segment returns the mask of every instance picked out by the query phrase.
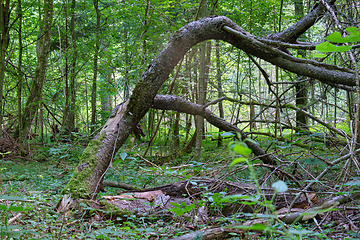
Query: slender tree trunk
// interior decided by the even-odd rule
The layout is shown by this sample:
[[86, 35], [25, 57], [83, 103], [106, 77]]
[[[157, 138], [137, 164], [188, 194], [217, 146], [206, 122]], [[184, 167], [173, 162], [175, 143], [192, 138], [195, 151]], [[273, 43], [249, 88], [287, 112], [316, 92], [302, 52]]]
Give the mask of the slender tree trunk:
[[[47, 65], [48, 65], [48, 58], [50, 49], [51, 29], [52, 22], [53, 18], [53, 0], [44, 0], [44, 12], [42, 20], [40, 25], [41, 27], [40, 33], [37, 45], [38, 45], [37, 58], [37, 66], [35, 72], [34, 79], [32, 83], [30, 88], [30, 92], [26, 102], [25, 108], [23, 112], [22, 119], [22, 128], [18, 130], [21, 131], [24, 137], [28, 135], [34, 118], [42, 100], [43, 86], [45, 81]], [[19, 137], [19, 132], [15, 133], [16, 137]]]
[[104, 74], [102, 74], [103, 78], [105, 78], [102, 84], [101, 83], [101, 88], [102, 88], [99, 95], [100, 95], [101, 103], [101, 119], [104, 123], [106, 121], [111, 110], [112, 110], [111, 105], [111, 96], [108, 90], [107, 91], [106, 83], [110, 83], [111, 86], [112, 78], [112, 70], [110, 66], [111, 60], [111, 59], [109, 56], [107, 60], [109, 64], [107, 65], [109, 66], [106, 70]]
[[[254, 129], [256, 129], [256, 124], [254, 120], [256, 114], [255, 110], [255, 106], [251, 104], [249, 107], [249, 112], [250, 128], [250, 132]], [[249, 97], [250, 103], [253, 99], [253, 86], [252, 82], [253, 82], [252, 72], [252, 68], [250, 58], [248, 62], [249, 64], [248, 70], [249, 72]], [[250, 16], [250, 22], [249, 24], [251, 30], [253, 27], [253, 1], [251, 1]]]
[[173, 130], [173, 146], [175, 152], [179, 147], [180, 145], [180, 113], [178, 112], [175, 113], [175, 118]]
[[5, 76], [6, 66], [6, 54], [10, 39], [10, 28], [9, 26], [11, 9], [10, 11], [10, 0], [1, 0], [0, 3], [0, 57], [0, 126], [2, 126], [3, 120], [3, 108], [4, 104], [3, 99], [3, 88]]
[[[66, 19], [66, 34], [65, 39], [66, 48], [65, 73], [65, 105], [63, 115], [63, 122], [62, 124], [67, 135], [71, 135], [75, 128], [75, 122], [76, 100], [76, 88], [75, 84], [76, 80], [76, 72], [75, 72], [77, 52], [76, 48], [75, 25], [75, 12], [76, 0], [72, 0], [70, 10], [69, 12], [67, 6], [65, 7]], [[68, 19], [70, 13], [70, 23], [69, 27], [70, 39], [70, 45], [69, 47], [68, 26]], [[67, 5], [67, 2], [64, 4]]]
[[[204, 106], [206, 97], [205, 92], [205, 87], [204, 87], [206, 79], [205, 74], [205, 67], [206, 63], [205, 59], [206, 55], [206, 43], [201, 43], [200, 50], [200, 66], [199, 73], [198, 86], [198, 90], [197, 103]], [[195, 121], [197, 131], [195, 149], [195, 155], [196, 157], [200, 157], [201, 153], [202, 142], [204, 125], [204, 118], [199, 115], [195, 117], [196, 121]]]
[[128, 42], [128, 25], [125, 21], [124, 26], [124, 35], [123, 33], [124, 39], [124, 79], [123, 96], [124, 96], [123, 100], [127, 100], [130, 96], [130, 82], [129, 75], [130, 59], [128, 49], [129, 49]]
[[70, 59], [71, 59], [70, 68], [70, 93], [71, 97], [70, 106], [70, 110], [68, 116], [68, 120], [66, 126], [69, 132], [73, 132], [75, 130], [75, 126], [76, 104], [76, 70], [77, 48], [76, 44], [75, 25], [75, 14], [76, 0], [72, 0], [71, 9], [70, 15], [71, 13], [70, 28], [71, 39], [72, 53]]
[[[22, 59], [23, 55], [22, 50], [23, 52], [22, 33], [22, 5], [21, 0], [18, 0], [17, 6], [18, 24], [18, 36], [19, 46], [18, 67], [18, 86], [17, 90], [18, 104], [18, 119], [19, 129], [22, 129], [22, 86], [23, 82], [22, 63]], [[25, 157], [25, 146], [26, 142], [24, 137], [21, 133], [19, 136], [20, 155]]]
[[[296, 98], [296, 103], [297, 107], [301, 108], [305, 108], [307, 106], [308, 100], [308, 94], [307, 83], [305, 82], [300, 82], [295, 84]], [[300, 111], [296, 111], [296, 127], [300, 129], [308, 130], [308, 117]], [[295, 16], [297, 19], [301, 19], [304, 15], [304, 7], [303, 0], [294, 0], [295, 10]], [[302, 57], [305, 57], [306, 52], [302, 50], [298, 50], [298, 55], [302, 55]]]
[[[282, 136], [281, 120], [280, 107], [279, 109], [280, 104], [279, 94], [279, 86], [277, 83], [275, 93], [276, 91], [276, 105], [275, 122], [274, 126], [275, 130], [275, 137], [277, 137], [277, 129], [279, 128], [280, 131], [279, 136]], [[283, 0], [281, 0], [281, 5], [280, 3], [278, 26], [275, 25], [275, 32], [277, 27], [279, 32], [280, 32], [282, 28], [282, 21], [281, 16], [282, 18], [283, 4]], [[276, 66], [275, 69], [275, 81], [278, 82], [279, 80], [279, 71], [280, 71], [278, 66]]]
[[146, 8], [144, 16], [144, 22], [143, 27], [144, 31], [142, 33], [142, 37], [143, 41], [142, 46], [142, 65], [144, 65], [147, 61], [147, 39], [146, 35], [149, 25], [150, 4], [150, 0], [147, 0], [146, 3]]
[[[222, 83], [221, 74], [222, 76], [221, 69], [220, 48], [220, 42], [218, 41], [216, 41], [216, 47], [215, 45], [216, 55], [216, 76], [218, 91], [218, 98], [221, 98], [223, 95]], [[219, 112], [219, 117], [223, 119], [224, 117], [224, 111], [222, 102], [221, 100], [218, 104]], [[222, 131], [219, 127], [218, 143], [218, 147], [221, 147], [222, 145], [222, 138], [221, 133]]]
[[94, 8], [96, 12], [96, 38], [94, 58], [93, 80], [92, 84], [91, 103], [92, 114], [91, 117], [91, 132], [94, 132], [96, 128], [95, 129], [96, 119], [96, 112], [97, 100], [96, 102], [97, 96], [97, 88], [98, 68], [98, 61], [100, 45], [100, 21], [101, 15], [99, 7], [99, 0], [94, 0], [93, 2]]
[[[206, 47], [207, 43], [203, 41], [200, 45], [200, 63], [199, 70], [198, 89], [197, 103], [201, 105], [205, 105], [206, 93], [205, 88], [207, 79], [206, 72]], [[204, 118], [199, 115], [195, 117], [196, 129], [196, 133], [197, 133], [196, 137], [195, 152], [194, 154], [196, 158], [199, 158], [201, 154], [201, 150], [203, 137], [204, 133]], [[200, 0], [200, 3], [198, 11], [198, 16], [201, 18], [207, 15], [207, 0]]]
[[[253, 94], [253, 90], [254, 92], [255, 88], [253, 85], [253, 81], [252, 64], [250, 59], [248, 60], [249, 66], [249, 70], [248, 68], [249, 74], [249, 100], [251, 103], [254, 99]], [[256, 123], [255, 119], [256, 113], [255, 106], [251, 104], [250, 103], [249, 110], [250, 110], [249, 114], [250, 128], [250, 132], [256, 129]]]
[[[62, 126], [64, 129], [65, 134], [68, 134], [72, 131], [68, 131], [66, 124], [68, 121], [69, 114], [71, 101], [69, 81], [69, 67], [68, 54], [69, 50], [68, 37], [68, 26], [69, 28], [68, 18], [69, 14], [67, 1], [64, 1], [63, 6], [64, 6], [65, 22], [65, 30], [64, 37], [65, 47], [60, 52], [64, 52], [65, 62], [64, 70], [63, 74], [64, 78], [64, 92], [65, 102], [63, 112], [63, 117]], [[62, 38], [60, 38], [60, 46], [62, 46], [61, 41], [62, 43]], [[59, 32], [59, 35], [61, 35], [61, 32]]]

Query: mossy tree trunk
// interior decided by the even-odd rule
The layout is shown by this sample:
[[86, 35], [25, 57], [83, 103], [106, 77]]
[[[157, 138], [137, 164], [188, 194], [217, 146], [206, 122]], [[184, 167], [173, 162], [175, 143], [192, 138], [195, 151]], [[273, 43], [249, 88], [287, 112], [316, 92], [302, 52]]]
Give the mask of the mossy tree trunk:
[[37, 64], [33, 80], [31, 85], [30, 90], [22, 116], [21, 127], [22, 128], [18, 127], [15, 133], [16, 138], [20, 135], [25, 139], [29, 132], [32, 124], [40, 105], [42, 101], [43, 86], [45, 81], [46, 73], [48, 62], [48, 58], [50, 50], [51, 30], [52, 23], [53, 17], [53, 0], [44, 0], [43, 9], [44, 12], [40, 24], [41, 28], [38, 40], [37, 57]]

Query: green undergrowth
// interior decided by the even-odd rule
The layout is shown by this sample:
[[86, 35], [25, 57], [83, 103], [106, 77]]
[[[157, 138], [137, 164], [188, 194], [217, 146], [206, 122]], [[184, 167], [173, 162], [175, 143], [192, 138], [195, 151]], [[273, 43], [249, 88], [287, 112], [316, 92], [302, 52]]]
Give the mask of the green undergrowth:
[[[182, 235], [188, 232], [205, 227], [206, 225], [197, 224], [195, 220], [183, 215], [186, 211], [192, 210], [193, 206], [176, 205], [173, 212], [177, 214], [176, 218], [135, 215], [129, 212], [119, 217], [97, 221], [95, 215], [106, 216], [105, 210], [98, 210], [83, 204], [81, 210], [75, 210], [68, 216], [62, 215], [54, 211], [64, 189], [80, 159], [84, 145], [59, 144], [40, 147], [34, 150], [35, 154], [33, 160], [23, 160], [7, 158], [0, 161], [2, 184], [0, 188], [0, 207], [1, 239], [62, 239], [157, 239], [164, 239]], [[152, 150], [153, 156], [145, 156], [146, 161], [140, 156], [146, 147], [143, 141], [130, 142], [122, 148], [113, 160], [112, 166], [105, 175], [105, 180], [118, 181], [141, 188], [149, 188], [184, 180], [191, 180], [196, 177], [213, 179], [223, 177], [227, 181], [238, 181], [254, 184], [254, 177], [260, 182], [265, 180], [273, 182], [277, 180], [276, 175], [265, 175], [270, 172], [265, 168], [256, 166], [263, 164], [251, 154], [246, 156], [253, 167], [249, 167], [248, 163], [242, 160], [242, 155], [231, 150], [237, 142], [230, 138], [223, 139], [222, 147], [217, 147], [217, 141], [213, 140], [214, 136], [208, 136], [204, 139], [202, 156], [196, 159], [192, 154], [179, 157], [175, 161], [171, 159], [163, 165], [151, 164], [156, 161], [158, 142], [155, 142]], [[280, 157], [287, 160], [282, 169], [295, 175], [305, 177], [299, 179], [300, 184], [306, 184], [309, 180], [305, 171], [311, 171], [315, 176], [327, 167], [326, 163], [311, 155], [310, 152], [331, 162], [337, 158], [332, 149], [324, 146], [315, 149], [298, 147], [290, 142], [286, 144], [282, 142], [270, 141], [263, 137], [258, 137], [257, 142], [264, 149], [277, 152]], [[334, 223], [330, 223], [321, 232], [314, 230], [314, 223], [294, 224], [290, 228], [294, 234], [286, 235], [276, 234], [276, 229], [286, 229], [283, 224], [274, 222], [270, 227], [272, 232], [260, 234], [256, 231], [249, 231], [245, 238], [270, 239], [331, 239]], [[225, 226], [229, 224], [240, 223], [254, 218], [267, 216], [260, 213], [251, 214], [245, 213], [239, 213], [232, 216], [220, 217], [213, 221], [209, 221], [209, 225]], [[210, 207], [216, 209], [221, 207], [223, 193], [215, 194], [209, 193], [204, 195], [203, 199], [210, 202]], [[342, 165], [338, 164], [332, 167], [327, 178], [322, 180], [321, 184], [341, 184], [334, 181]], [[100, 193], [98, 199], [103, 196], [118, 195], [122, 189], [106, 188], [106, 192]], [[285, 178], [283, 183], [292, 188], [298, 187]], [[348, 239], [355, 239], [356, 232], [347, 232]], [[297, 162], [302, 164], [304, 169], [293, 169]], [[233, 239], [243, 239], [243, 235], [234, 234]], [[241, 159], [231, 167], [234, 159]], [[317, 184], [319, 193], [324, 190]], [[186, 227], [190, 222], [192, 226], [191, 230]], [[299, 137], [308, 138], [305, 134]], [[253, 199], [259, 203], [257, 198]]]

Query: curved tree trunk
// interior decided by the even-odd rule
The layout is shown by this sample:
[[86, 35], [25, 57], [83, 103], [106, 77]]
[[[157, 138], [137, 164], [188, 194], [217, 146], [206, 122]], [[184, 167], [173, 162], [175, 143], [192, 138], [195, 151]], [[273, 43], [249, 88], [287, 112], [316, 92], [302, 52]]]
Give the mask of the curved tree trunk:
[[[177, 31], [170, 41], [166, 48], [159, 54], [149, 66], [134, 89], [129, 101], [123, 104], [114, 111], [105, 125], [97, 137], [91, 141], [88, 147], [83, 154], [80, 165], [76, 168], [73, 176], [69, 183], [64, 189], [63, 193], [69, 194], [73, 197], [92, 198], [96, 196], [101, 186], [102, 179], [111, 162], [113, 156], [123, 144], [131, 132], [153, 104], [155, 96], [163, 83], [168, 77], [170, 73], [187, 51], [196, 44], [209, 39], [219, 39], [227, 42], [251, 55], [261, 58], [273, 64], [298, 74], [318, 79], [326, 83], [356, 86], [355, 74], [350, 70], [324, 64], [314, 61], [295, 58], [271, 46], [261, 42], [238, 26], [228, 18], [221, 16], [217, 17], [209, 17], [202, 20], [190, 23]], [[287, 40], [296, 35], [297, 31], [289, 31]], [[202, 111], [206, 112], [205, 108]]]

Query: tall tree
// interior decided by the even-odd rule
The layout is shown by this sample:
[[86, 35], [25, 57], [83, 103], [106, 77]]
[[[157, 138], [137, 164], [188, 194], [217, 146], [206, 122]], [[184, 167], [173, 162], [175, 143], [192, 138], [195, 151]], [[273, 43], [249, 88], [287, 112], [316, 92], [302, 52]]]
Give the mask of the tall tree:
[[[295, 84], [296, 98], [296, 103], [297, 107], [302, 108], [302, 109], [306, 107], [308, 100], [308, 95], [307, 82], [303, 81], [299, 81]], [[296, 111], [296, 125], [297, 129], [301, 129], [308, 130], [308, 119], [307, 115], [300, 111]], [[294, 0], [295, 10], [295, 16], [297, 20], [300, 20], [304, 15], [304, 5], [303, 0]], [[303, 50], [299, 49], [298, 51], [298, 55], [305, 57], [306, 52]], [[301, 76], [298, 76], [298, 79], [301, 80]]]
[[31, 127], [33, 120], [40, 105], [42, 101], [43, 88], [45, 80], [48, 62], [49, 50], [50, 52], [51, 29], [53, 17], [53, 0], [44, 0], [43, 5], [43, 14], [39, 14], [40, 20], [40, 32], [37, 43], [37, 66], [36, 66], [34, 78], [31, 84], [30, 90], [22, 116], [22, 125], [15, 134], [17, 138], [20, 130], [22, 132], [20, 135], [24, 137], [27, 137]]
[[[22, 4], [21, 0], [18, 0], [17, 6], [18, 26], [18, 34], [19, 48], [18, 53], [19, 51], [18, 62], [18, 86], [17, 90], [18, 104], [18, 121], [19, 129], [22, 129], [22, 90], [23, 80], [22, 63], [23, 53], [22, 32]], [[20, 152], [21, 156], [25, 156], [25, 150], [24, 148], [25, 144], [25, 140], [21, 133], [23, 132], [20, 132], [19, 138]]]
[[101, 21], [100, 23], [101, 17], [101, 13], [99, 7], [99, 0], [94, 0], [93, 2], [94, 8], [96, 12], [96, 20], [95, 45], [95, 49], [93, 63], [93, 79], [92, 83], [91, 104], [91, 108], [92, 112], [91, 119], [91, 132], [95, 131], [96, 118], [97, 98], [97, 89], [98, 69], [98, 62], [100, 46], [100, 33]]
[[[76, 78], [76, 69], [77, 51], [76, 46], [75, 23], [75, 14], [76, 0], [71, 1], [70, 9], [68, 8], [68, 4], [67, 0], [64, 4], [65, 18], [65, 29], [66, 27], [65, 36], [65, 71], [64, 75], [65, 89], [65, 104], [63, 112], [63, 119], [62, 126], [64, 127], [66, 135], [74, 131], [75, 127], [76, 98], [76, 84], [75, 86]], [[70, 25], [68, 20], [70, 14]], [[69, 37], [71, 42], [69, 44]], [[68, 35], [69, 32], [70, 37]]]
[[69, 132], [73, 132], [75, 129], [76, 104], [76, 78], [77, 74], [76, 70], [77, 58], [78, 54], [76, 42], [77, 40], [75, 30], [75, 28], [76, 0], [72, 0], [71, 8], [70, 15], [71, 13], [70, 28], [71, 43], [72, 53], [70, 59], [71, 60], [70, 67], [70, 92], [71, 98], [68, 116], [66, 124], [65, 123], [66, 128]]
[[10, 37], [10, 16], [11, 12], [10, 5], [11, 0], [1, 0], [0, 3], [0, 126], [2, 125], [3, 119], [3, 88], [5, 76], [6, 66], [6, 53], [9, 45]]
[[[207, 69], [206, 62], [206, 54], [207, 44], [206, 42], [202, 42], [200, 46], [200, 56], [199, 75], [197, 93], [197, 103], [201, 105], [205, 105], [206, 94], [206, 90], [205, 88], [207, 79], [206, 72], [207, 72], [206, 67]], [[204, 131], [204, 119], [203, 117], [198, 115], [195, 119], [196, 119], [195, 124], [196, 122], [196, 133], [195, 156], [198, 157], [202, 154], [201, 153], [202, 142]], [[207, 14], [207, 0], [200, 0], [198, 11], [198, 13], [196, 19], [205, 17]]]
[[[219, 99], [224, 96], [223, 95], [222, 78], [221, 79], [222, 74], [221, 69], [220, 48], [220, 42], [218, 41], [216, 41], [216, 47], [215, 45], [216, 55], [216, 77], [217, 83], [218, 97]], [[219, 111], [219, 116], [220, 118], [224, 118], [224, 111], [222, 101], [219, 101], [218, 105]], [[220, 129], [219, 128], [218, 145], [219, 147], [222, 146], [222, 138], [221, 134], [222, 130]]]

